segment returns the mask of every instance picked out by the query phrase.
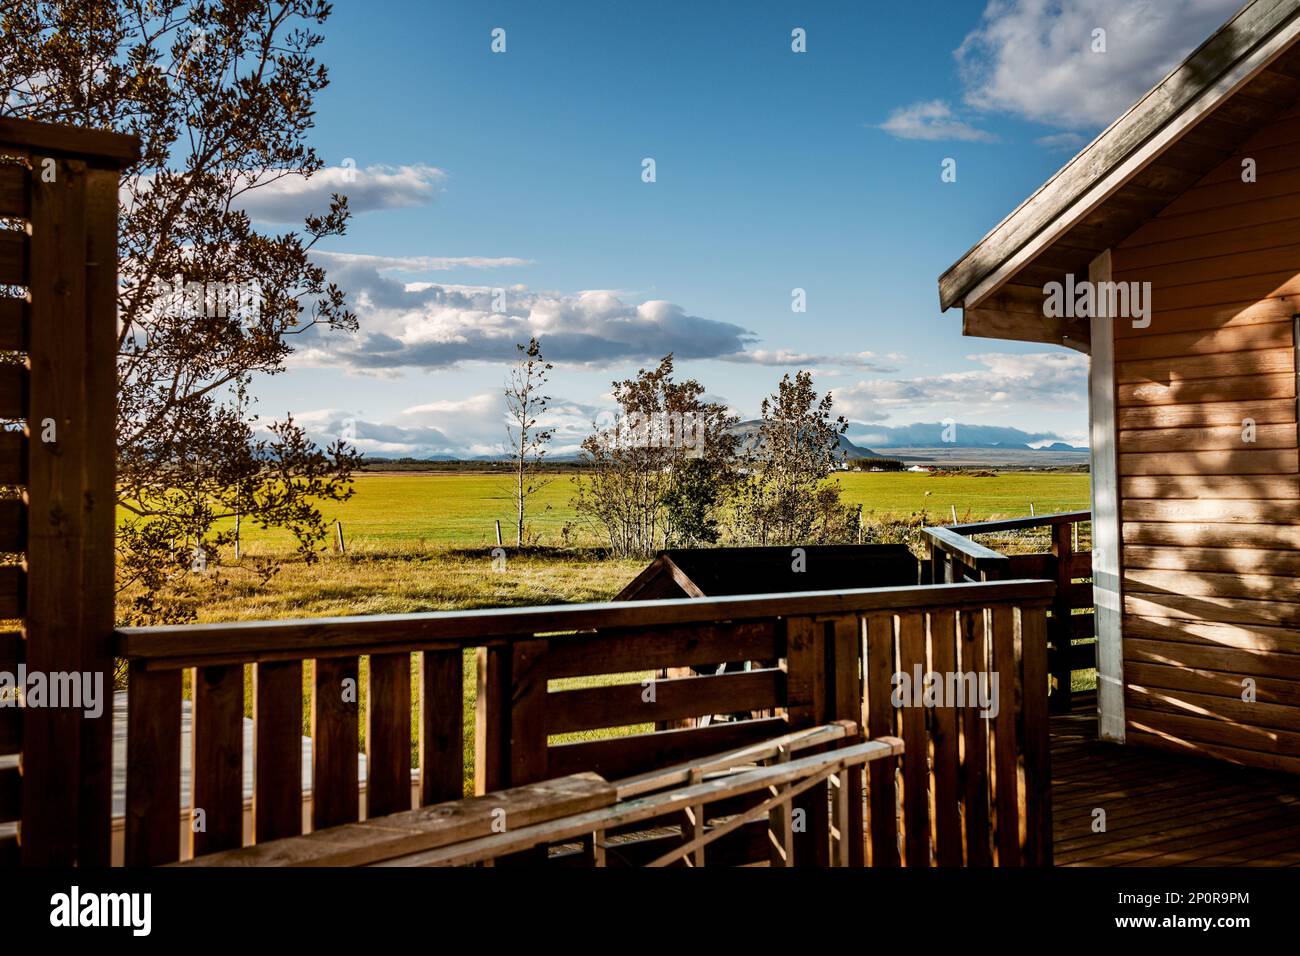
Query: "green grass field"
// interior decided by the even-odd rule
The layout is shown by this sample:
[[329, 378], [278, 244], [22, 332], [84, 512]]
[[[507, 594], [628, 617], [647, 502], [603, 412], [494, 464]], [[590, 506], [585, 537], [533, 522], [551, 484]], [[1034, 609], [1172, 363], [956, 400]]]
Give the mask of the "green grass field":
[[[457, 474], [367, 474], [356, 477], [354, 498], [344, 503], [326, 503], [322, 509], [330, 522], [341, 520], [347, 545], [362, 550], [465, 548], [489, 547], [495, 544], [495, 520], [501, 520], [505, 544], [514, 543], [510, 481], [499, 475]], [[993, 477], [939, 476], [917, 473], [845, 473], [838, 476], [846, 502], [862, 504], [866, 518], [904, 517], [925, 510], [935, 523], [950, 522], [954, 506], [960, 521], [1029, 514], [1031, 502], [1038, 514], [1088, 508], [1089, 475], [1076, 473], [1006, 472]], [[577, 520], [569, 502], [573, 494], [573, 477], [558, 474], [530, 503], [528, 523], [541, 546], [561, 546], [561, 527]], [[245, 525], [242, 531], [246, 545], [253, 550], [273, 551], [290, 548], [289, 535]], [[589, 529], [575, 527], [570, 543], [598, 544]]]
[[[245, 555], [284, 555], [277, 574], [265, 585], [245, 562], [232, 562], [226, 552], [219, 587], [194, 589], [195, 610], [202, 621], [222, 621], [408, 612], [605, 600], [615, 595], [645, 564], [641, 561], [607, 559], [589, 530], [571, 535], [571, 543], [583, 546], [561, 549], [561, 526], [576, 519], [570, 505], [572, 477], [560, 474], [532, 501], [529, 522], [543, 548], [517, 552], [510, 548], [505, 571], [495, 570], [489, 552], [495, 544], [494, 520], [501, 520], [506, 546], [513, 544], [508, 483], [503, 477], [471, 474], [360, 475], [352, 500], [323, 506], [328, 519], [343, 522], [347, 554], [328, 550], [310, 566], [293, 555], [288, 533], [242, 527]], [[848, 473], [839, 476], [847, 501], [862, 503], [867, 523], [926, 512], [934, 524], [950, 522], [954, 506], [961, 521], [1029, 514], [1031, 501], [1038, 514], [1088, 507], [1088, 474], [1008, 472], [994, 477], [937, 477], [916, 473]]]

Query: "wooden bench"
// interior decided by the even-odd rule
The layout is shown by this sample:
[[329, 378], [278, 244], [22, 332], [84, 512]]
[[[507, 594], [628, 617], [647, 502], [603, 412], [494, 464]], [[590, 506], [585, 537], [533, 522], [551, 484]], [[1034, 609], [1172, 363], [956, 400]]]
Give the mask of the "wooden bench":
[[[430, 866], [484, 863], [554, 844], [582, 841], [588, 865], [605, 866], [606, 833], [685, 814], [680, 836], [649, 865], [666, 865], [683, 859], [687, 865], [704, 865], [705, 847], [749, 823], [769, 818], [773, 834], [772, 863], [790, 866], [793, 858], [792, 800], [822, 783], [832, 786], [832, 829], [822, 836], [834, 841], [833, 863], [848, 865], [852, 840], [863, 841], [861, 815], [850, 814], [849, 770], [874, 760], [901, 755], [903, 741], [891, 737], [862, 742], [853, 721], [839, 721], [612, 783], [588, 772], [393, 814], [197, 858], [181, 866]], [[750, 795], [750, 803], [718, 826], [706, 827], [704, 806]]]

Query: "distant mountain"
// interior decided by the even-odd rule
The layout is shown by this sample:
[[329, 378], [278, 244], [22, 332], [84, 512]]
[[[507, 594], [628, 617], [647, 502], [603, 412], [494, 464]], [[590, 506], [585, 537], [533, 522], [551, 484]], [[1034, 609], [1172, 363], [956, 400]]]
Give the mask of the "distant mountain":
[[[1003, 452], [1024, 451], [1087, 451], [1060, 441], [1060, 436], [1054, 433], [1030, 432], [1015, 427], [983, 425], [948, 421], [892, 426], [867, 423], [851, 423], [851, 431], [861, 443], [891, 454], [903, 449], [930, 448], [984, 449]], [[1053, 442], [1045, 446], [1036, 446], [1041, 441]]]
[[[759, 430], [762, 424], [761, 420], [750, 420], [740, 422], [728, 429], [729, 434], [737, 435], [740, 439], [740, 449], [742, 453], [752, 449], [757, 445]], [[869, 448], [855, 444], [844, 435], [839, 435], [839, 450], [843, 453], [846, 460], [854, 460], [870, 458], [882, 458], [886, 457]]]

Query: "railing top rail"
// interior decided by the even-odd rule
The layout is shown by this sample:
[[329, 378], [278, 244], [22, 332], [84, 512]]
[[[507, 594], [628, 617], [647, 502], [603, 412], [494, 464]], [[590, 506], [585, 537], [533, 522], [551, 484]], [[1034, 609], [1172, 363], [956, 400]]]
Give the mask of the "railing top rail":
[[45, 154], [93, 159], [118, 168], [130, 165], [139, 159], [141, 146], [139, 137], [108, 131], [96, 130], [10, 117], [0, 117], [0, 151], [7, 147], [35, 151]]
[[[1063, 524], [1091, 521], [1091, 512], [1087, 510], [1070, 512], [963, 524], [947, 526], [947, 530], [963, 535], [977, 534], [1044, 526], [1053, 526]], [[922, 529], [928, 532], [935, 529]]]
[[1007, 556], [975, 542], [965, 537], [952, 528], [937, 527], [921, 529], [934, 546], [948, 553], [962, 556], [978, 571], [997, 569], [1003, 571], [1009, 568], [1009, 560]]
[[1045, 580], [1019, 579], [1005, 581], [739, 596], [346, 617], [123, 628], [117, 630], [117, 653], [126, 659], [168, 667], [274, 659], [294, 659], [376, 652], [498, 645], [540, 634], [600, 629], [639, 628], [796, 616], [968, 608], [1013, 603], [1019, 606], [1047, 605], [1054, 594], [1054, 583]]

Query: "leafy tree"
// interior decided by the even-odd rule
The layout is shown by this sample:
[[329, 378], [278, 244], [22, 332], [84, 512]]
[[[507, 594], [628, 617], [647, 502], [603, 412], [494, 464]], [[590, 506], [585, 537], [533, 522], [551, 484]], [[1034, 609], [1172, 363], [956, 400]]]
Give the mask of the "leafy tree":
[[120, 191], [118, 477], [124, 518], [119, 526], [119, 585], [138, 595], [125, 614], [131, 622], [182, 620], [192, 615], [191, 604], [170, 599], [192, 588], [191, 567], [212, 565], [233, 535], [217, 524], [229, 516], [292, 533], [304, 558], [311, 560], [328, 533], [315, 501], [347, 498], [357, 455], [340, 441], [324, 451], [314, 446], [290, 417], [267, 425], [268, 437], [259, 437], [249, 390], [256, 376], [282, 372], [294, 338], [313, 327], [350, 332], [357, 326], [342, 293], [308, 255], [319, 239], [343, 234], [348, 216], [346, 199], [335, 195], [328, 210], [306, 218], [301, 229], [273, 234], [257, 230], [240, 205], [258, 190], [284, 177], [309, 177], [323, 165], [306, 140], [314, 121], [313, 99], [327, 85], [327, 71], [313, 56], [331, 6], [319, 0], [9, 0], [0, 16], [0, 114], [135, 134], [143, 141], [143, 158], [123, 174]]
[[718, 535], [716, 514], [733, 479], [738, 438], [728, 430], [738, 421], [720, 404], [706, 401], [704, 388], [697, 380], [674, 381], [673, 355], [669, 354], [653, 370], [641, 369], [634, 378], [612, 383], [619, 414], [604, 428], [598, 427], [582, 444], [583, 471], [578, 478], [574, 506], [580, 518], [597, 529], [617, 557], [647, 556], [674, 543], [716, 542]]
[[736, 540], [761, 545], [826, 543], [851, 539], [857, 524], [858, 509], [843, 505], [838, 481], [827, 480], [844, 457], [838, 441], [849, 425], [843, 416], [832, 417], [833, 400], [830, 392], [818, 399], [810, 372], [800, 371], [793, 377], [784, 375], [775, 394], [763, 400], [758, 433], [746, 452], [746, 475], [735, 495], [732, 511], [732, 531]]
[[553, 365], [544, 361], [538, 339], [532, 336], [527, 346], [517, 344], [519, 355], [510, 375], [505, 392], [507, 408], [507, 431], [515, 480], [513, 492], [516, 509], [518, 546], [524, 545], [526, 506], [529, 498], [550, 482], [537, 476], [553, 434], [552, 430], [538, 427], [539, 416], [544, 415], [551, 396], [543, 394]]

